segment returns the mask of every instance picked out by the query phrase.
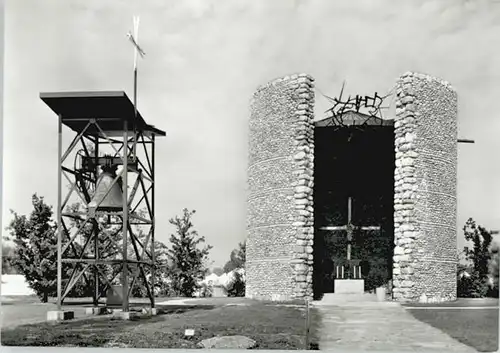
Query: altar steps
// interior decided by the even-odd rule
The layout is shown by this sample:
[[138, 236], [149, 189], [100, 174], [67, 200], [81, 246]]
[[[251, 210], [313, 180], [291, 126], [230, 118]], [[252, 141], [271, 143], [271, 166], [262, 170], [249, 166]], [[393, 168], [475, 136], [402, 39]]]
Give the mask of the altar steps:
[[313, 305], [318, 306], [353, 306], [388, 306], [399, 305], [395, 302], [389, 301], [378, 301], [376, 294], [369, 293], [353, 294], [327, 293], [326, 292], [321, 300], [313, 301]]
[[340, 301], [357, 302], [364, 302], [362, 301], [371, 302], [377, 302], [377, 295], [370, 293], [325, 293], [320, 301], [325, 302], [336, 302]]

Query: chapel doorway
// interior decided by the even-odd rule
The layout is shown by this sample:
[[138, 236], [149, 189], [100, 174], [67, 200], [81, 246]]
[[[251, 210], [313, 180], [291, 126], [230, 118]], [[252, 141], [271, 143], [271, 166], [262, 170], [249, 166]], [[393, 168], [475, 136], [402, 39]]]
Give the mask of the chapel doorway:
[[392, 277], [392, 263], [394, 243], [394, 170], [395, 166], [393, 121], [389, 120], [366, 119], [362, 113], [351, 113], [349, 126], [337, 126], [325, 119], [316, 123], [315, 131], [314, 210], [314, 253], [313, 284], [314, 298], [319, 299], [325, 293], [335, 293], [343, 279], [362, 279], [362, 290], [369, 291], [387, 283]]

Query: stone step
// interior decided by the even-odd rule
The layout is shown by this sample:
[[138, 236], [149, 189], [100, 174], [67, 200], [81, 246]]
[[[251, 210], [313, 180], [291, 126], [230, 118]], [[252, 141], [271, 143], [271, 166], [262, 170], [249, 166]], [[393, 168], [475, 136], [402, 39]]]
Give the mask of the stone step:
[[359, 294], [329, 293], [325, 293], [320, 302], [341, 302], [339, 301], [346, 302], [344, 301], [351, 302], [374, 302], [378, 301], [376, 294], [366, 293]]
[[313, 306], [331, 306], [354, 307], [372, 308], [387, 307], [393, 307], [400, 306], [399, 302], [389, 301], [391, 300], [383, 301], [378, 301], [377, 296], [374, 294], [369, 293], [359, 294], [342, 294], [328, 293], [320, 300], [311, 302]]

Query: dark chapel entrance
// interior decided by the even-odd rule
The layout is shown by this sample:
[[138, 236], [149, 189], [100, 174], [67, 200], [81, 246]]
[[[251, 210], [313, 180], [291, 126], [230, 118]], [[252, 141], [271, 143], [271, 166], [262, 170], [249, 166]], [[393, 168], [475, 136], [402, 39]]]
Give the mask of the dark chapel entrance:
[[364, 291], [370, 291], [387, 283], [392, 277], [392, 268], [394, 241], [393, 215], [394, 211], [394, 170], [395, 166], [393, 121], [377, 119], [373, 117], [368, 120], [364, 114], [349, 112], [344, 125], [338, 126], [329, 118], [316, 122], [315, 133], [315, 142], [314, 229], [314, 257], [313, 286], [314, 296], [317, 300], [325, 293], [335, 293], [335, 280], [356, 279], [364, 279]]

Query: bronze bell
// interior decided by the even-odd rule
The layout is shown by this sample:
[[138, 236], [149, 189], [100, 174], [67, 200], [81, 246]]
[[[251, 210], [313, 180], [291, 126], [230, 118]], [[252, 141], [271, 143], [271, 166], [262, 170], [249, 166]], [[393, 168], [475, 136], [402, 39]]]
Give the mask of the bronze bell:
[[116, 166], [110, 168], [102, 168], [103, 172], [99, 176], [96, 185], [95, 192], [90, 203], [88, 205], [89, 210], [93, 213], [96, 211], [118, 211], [123, 209], [123, 197], [120, 180], [119, 180], [109, 189], [113, 181], [116, 177]]

